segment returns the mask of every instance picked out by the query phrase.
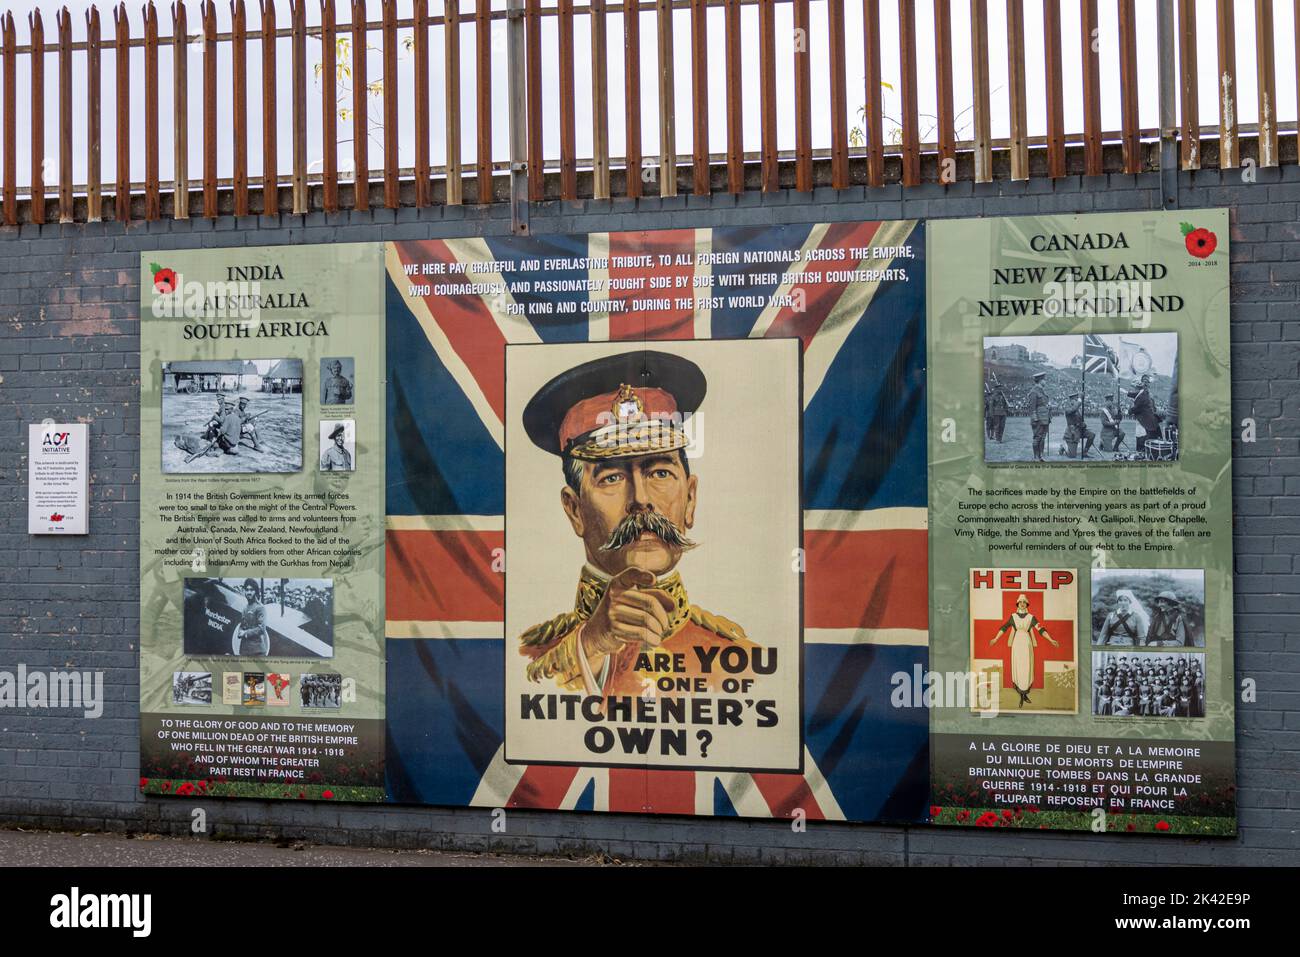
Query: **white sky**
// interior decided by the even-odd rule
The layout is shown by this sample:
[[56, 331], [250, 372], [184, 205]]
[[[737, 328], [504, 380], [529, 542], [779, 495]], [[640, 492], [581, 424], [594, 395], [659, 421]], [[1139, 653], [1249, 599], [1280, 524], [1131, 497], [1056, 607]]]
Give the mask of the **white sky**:
[[[11, 0], [19, 45], [28, 43], [27, 14], [37, 6], [42, 10], [47, 48], [45, 84], [47, 187], [57, 182], [58, 77], [56, 4], [34, 0]], [[1274, 6], [1277, 117], [1284, 126], [1297, 116], [1293, 3], [1271, 0]], [[830, 146], [829, 88], [825, 0], [811, 0], [813, 147]], [[1029, 135], [1045, 134], [1044, 65], [1041, 0], [1024, 0]], [[1103, 130], [1120, 128], [1117, 12], [1115, 0], [1101, 0], [1099, 41]], [[112, 8], [101, 5], [102, 175], [105, 184], [115, 179], [115, 67]], [[1140, 124], [1145, 129], [1158, 125], [1155, 2], [1137, 3]], [[776, 12], [779, 148], [794, 148], [792, 6], [779, 2]], [[674, 12], [676, 136], [679, 155], [692, 151], [690, 11]], [[647, 158], [658, 153], [657, 33], [653, 11], [641, 17], [642, 143]], [[1005, 4], [988, 3], [993, 137], [1009, 135]], [[758, 9], [750, 6], [742, 12], [744, 144], [747, 151], [759, 149]], [[611, 6], [607, 19], [611, 155], [621, 156], [625, 145], [623, 19]], [[1254, 0], [1235, 0], [1240, 123], [1256, 121]], [[952, 3], [954, 97], [959, 139], [971, 135], [969, 4]], [[722, 8], [708, 11], [710, 151], [721, 152], [726, 146]], [[1201, 124], [1217, 125], [1215, 0], [1197, 0]], [[916, 3], [918, 94], [923, 139], [933, 139], [935, 76], [931, 2]], [[1066, 133], [1082, 130], [1078, 4], [1062, 3]], [[462, 164], [475, 163], [475, 39], [471, 0], [462, 0]], [[557, 19], [543, 18], [544, 148], [548, 159], [559, 158], [559, 132]], [[577, 147], [580, 158], [591, 154], [590, 38], [585, 16], [575, 17]], [[865, 99], [861, 3], [845, 3], [849, 126], [862, 124], [858, 110]], [[493, 159], [508, 158], [505, 23], [493, 22]], [[881, 3], [883, 103], [886, 118], [900, 116], [897, 6]], [[221, 43], [218, 66], [219, 176], [232, 174], [231, 44]], [[444, 163], [443, 39], [441, 26], [430, 30], [432, 164]], [[248, 42], [248, 174], [255, 179], [261, 173], [260, 42]], [[201, 45], [192, 43], [189, 54], [189, 161], [191, 182], [199, 180], [202, 168]], [[287, 37], [277, 44], [280, 174], [287, 175], [292, 159], [290, 49]], [[144, 173], [143, 48], [131, 51], [132, 180], [142, 181]], [[400, 166], [413, 166], [413, 55], [401, 48], [399, 31]], [[86, 176], [85, 53], [74, 53], [74, 180], [81, 184]], [[165, 183], [174, 176], [168, 118], [172, 115], [171, 48], [160, 48], [161, 177]], [[308, 75], [308, 155], [315, 173], [322, 164], [320, 86]], [[30, 125], [30, 58], [21, 55], [17, 78], [18, 129], [25, 131]], [[352, 123], [339, 120], [340, 171], [350, 169]], [[84, 41], [86, 2], [70, 2], [74, 41]], [[379, 33], [370, 34], [369, 80], [382, 77]], [[30, 159], [26, 134], [20, 131], [19, 183], [28, 182]], [[382, 168], [382, 142], [377, 128], [371, 129], [370, 166]], [[128, 5], [133, 38], [143, 34], [140, 4]], [[159, 3], [159, 34], [171, 33], [170, 5]], [[319, 39], [307, 38], [308, 70], [321, 60]], [[190, 34], [200, 31], [199, 3], [188, 0]], [[230, 5], [217, 3], [218, 30], [230, 30]], [[257, 3], [247, 5], [248, 30], [261, 27]], [[319, 4], [306, 0], [308, 25], [319, 23]], [[372, 128], [383, 113], [379, 97], [370, 98]], [[288, 1], [277, 4], [279, 26], [289, 26]], [[379, 0], [367, 0], [370, 21], [380, 18]], [[410, 0], [400, 0], [399, 16], [411, 16]], [[349, 17], [347, 0], [338, 0], [339, 19]], [[440, 14], [441, 5], [431, 0], [430, 15]]]

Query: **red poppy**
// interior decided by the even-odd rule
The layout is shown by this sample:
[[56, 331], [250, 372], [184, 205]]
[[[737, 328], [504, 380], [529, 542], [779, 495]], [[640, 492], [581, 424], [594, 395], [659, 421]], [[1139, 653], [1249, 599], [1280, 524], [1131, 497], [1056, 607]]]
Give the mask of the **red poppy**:
[[976, 821], [976, 826], [987, 827], [995, 826], [997, 821], [997, 816], [995, 812], [991, 811], [985, 811]]
[[1002, 813], [1002, 817], [1007, 820], [1013, 819], [1013, 812], [1009, 809], [1005, 809]]
[[1214, 252], [1217, 247], [1217, 238], [1214, 233], [1202, 227], [1193, 229], [1185, 234], [1185, 243], [1187, 250], [1192, 256], [1202, 259], [1206, 258]]
[[175, 271], [169, 268], [164, 268], [160, 267], [153, 270], [154, 289], [161, 294], [168, 294], [176, 290], [177, 283], [177, 277]]
[[306, 795], [305, 796], [305, 792], [301, 791], [298, 794], [298, 799], [304, 799]]
[[937, 805], [932, 805], [930, 808], [930, 813], [931, 817], [936, 817], [940, 815], [942, 811], [941, 807]]
[[957, 813], [956, 817], [959, 822], [964, 822], [969, 819], [970, 813], [968, 810], [962, 810]]
[[326, 799], [331, 799], [335, 796], [332, 790], [327, 789], [322, 792], [322, 797]]
[[145, 788], [148, 785], [149, 779], [141, 776], [139, 785], [141, 789]]
[[1162, 819], [1155, 824], [1155, 829], [1158, 831], [1165, 832], [1170, 829], [1170, 824], [1166, 821]]
[[161, 790], [165, 791], [169, 791], [171, 788], [171, 783], [168, 781], [163, 781], [161, 785]]
[[1134, 823], [1130, 823], [1126, 825], [1126, 831], [1131, 832], [1135, 831], [1136, 827]]

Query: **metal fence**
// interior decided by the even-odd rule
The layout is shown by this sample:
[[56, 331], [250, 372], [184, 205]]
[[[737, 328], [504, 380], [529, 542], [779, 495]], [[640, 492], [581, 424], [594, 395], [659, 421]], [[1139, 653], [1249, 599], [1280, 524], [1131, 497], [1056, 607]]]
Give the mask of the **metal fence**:
[[[113, 8], [111, 26], [91, 7], [78, 40], [66, 7], [57, 12], [51, 45], [39, 12], [29, 16], [27, 43], [19, 45], [12, 12], [0, 19], [3, 224], [94, 221], [341, 209], [557, 199], [746, 191], [919, 182], [992, 179], [996, 169], [1016, 180], [1031, 177], [1030, 150], [1043, 155], [1031, 174], [1103, 173], [1103, 145], [1117, 144], [1123, 171], [1193, 169], [1211, 161], [1226, 169], [1242, 163], [1241, 134], [1253, 134], [1260, 167], [1279, 163], [1274, 43], [1300, 40], [1275, 37], [1272, 0], [1253, 0], [1258, 124], [1238, 123], [1234, 0], [1215, 0], [1217, 127], [1201, 127], [1195, 0], [1159, 0], [1157, 34], [1139, 36], [1134, 0], [1078, 0], [1078, 36], [1062, 37], [1062, 0], [1042, 0], [1043, 89], [1026, 89], [1025, 0], [1005, 1], [1008, 138], [992, 139], [988, 0], [933, 0], [931, 35], [917, 36], [917, 0], [899, 0], [888, 25], [897, 42], [900, 115], [887, 139], [882, 109], [881, 0], [862, 0], [862, 35], [846, 36], [845, 0], [592, 0], [581, 6], [570, 0], [450, 0], [431, 12], [429, 0], [383, 0], [381, 20], [368, 22], [365, 0], [351, 0], [348, 23], [339, 23], [335, 0], [319, 0], [319, 21], [309, 26], [304, 0], [289, 0], [287, 23], [269, 0], [250, 19], [243, 0], [231, 0], [229, 31], [218, 32], [215, 4], [204, 0], [192, 22], [183, 0], [170, 7], [170, 35], [162, 35], [154, 2], [143, 7], [143, 35], [133, 36], [125, 4]], [[793, 150], [779, 150], [777, 7], [789, 7], [798, 43], [782, 45], [793, 64]], [[1120, 130], [1103, 130], [1098, 33], [1103, 13], [1118, 30]], [[590, 45], [590, 156], [577, 155], [575, 23], [585, 19]], [[1160, 127], [1139, 126], [1138, 59], [1159, 64]], [[936, 114], [924, 142], [917, 95], [918, 49], [933, 48]], [[690, 60], [690, 154], [678, 155], [675, 64], [682, 55]], [[190, 60], [197, 60], [202, 123], [200, 179], [190, 183]], [[952, 4], [969, 4], [970, 76], [954, 77]], [[101, 182], [103, 84], [114, 98], [114, 182]], [[830, 122], [826, 142], [813, 143], [813, 70], [826, 71]], [[493, 159], [493, 88], [507, 94], [510, 161]], [[845, 50], [851, 42], [862, 50], [861, 126], [854, 127]], [[710, 142], [709, 87], [725, 82], [725, 142]], [[45, 72], [51, 57], [57, 68], [58, 129], [46, 131]], [[953, 83], [969, 84], [971, 136], [958, 140]], [[84, 121], [84, 182], [73, 182], [74, 97]], [[623, 103], [610, 103], [609, 48], [622, 41]], [[308, 114], [320, 117], [321, 169], [308, 171]], [[609, 110], [622, 107], [625, 123], [623, 155], [610, 156]], [[462, 43], [473, 36], [475, 89], [471, 98], [462, 91]], [[473, 108], [475, 128], [473, 163], [462, 163], [463, 107]], [[249, 109], [249, 41], [257, 42], [262, 90]], [[352, 124], [350, 175], [340, 175], [340, 114]], [[249, 124], [261, 124], [261, 175], [249, 176]], [[658, 117], [643, 117], [643, 73], [651, 69], [657, 89]], [[1035, 96], [1045, 107], [1045, 135], [1029, 136], [1026, 109]], [[142, 171], [129, 124], [133, 103], [145, 115]], [[1066, 77], [1082, 110], [1081, 129], [1066, 131]], [[558, 113], [558, 154], [545, 156], [542, 122]], [[744, 119], [757, 109], [760, 149], [744, 151]], [[742, 44], [742, 12], [757, 7], [757, 45]], [[807, 41], [816, 5], [825, 30], [815, 57]], [[641, 64], [642, 31], [655, 31], [657, 61]], [[642, 152], [643, 126], [657, 122], [657, 156]], [[277, 83], [288, 49], [290, 102], [281, 104]], [[413, 167], [399, 167], [399, 138], [413, 136]], [[173, 150], [173, 181], [160, 183], [160, 150]], [[159, 122], [159, 84], [171, 89], [171, 120]], [[442, 42], [443, 76], [430, 77], [431, 43]], [[413, 60], [413, 75], [399, 82], [399, 43]], [[58, 142], [57, 185], [46, 152], [47, 132]], [[282, 135], [292, 140], [291, 167], [283, 169], [277, 144]], [[28, 182], [18, 182], [19, 146], [31, 154]], [[229, 57], [229, 87], [218, 90], [218, 57]], [[758, 84], [742, 82], [742, 64], [757, 58]], [[433, 97], [442, 97], [443, 130], [431, 128]], [[30, 123], [19, 129], [18, 96], [30, 99]], [[130, 64], [137, 48], [143, 51], [142, 91]], [[414, 123], [399, 121], [399, 101], [410, 97]], [[320, 41], [320, 62], [308, 65], [307, 38]], [[218, 169], [219, 138], [227, 138], [229, 169]], [[371, 49], [379, 50], [380, 76], [367, 77]], [[507, 33], [505, 55], [493, 41], [494, 22]], [[382, 116], [371, 130], [370, 99], [382, 101]], [[101, 55], [111, 50], [113, 77], [102, 77]], [[437, 137], [444, 162], [433, 166], [429, 147]], [[674, 21], [689, 22], [688, 37], [674, 37]], [[160, 69], [160, 50], [170, 51], [168, 77]], [[308, 96], [310, 71], [320, 92]]]

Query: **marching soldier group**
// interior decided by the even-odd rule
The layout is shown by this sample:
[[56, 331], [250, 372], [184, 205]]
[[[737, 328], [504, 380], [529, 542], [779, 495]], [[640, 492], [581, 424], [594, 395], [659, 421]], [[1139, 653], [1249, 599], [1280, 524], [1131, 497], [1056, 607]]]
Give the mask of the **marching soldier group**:
[[341, 704], [341, 678], [337, 675], [304, 675], [300, 683], [300, 698], [303, 707], [326, 708], [338, 708]]

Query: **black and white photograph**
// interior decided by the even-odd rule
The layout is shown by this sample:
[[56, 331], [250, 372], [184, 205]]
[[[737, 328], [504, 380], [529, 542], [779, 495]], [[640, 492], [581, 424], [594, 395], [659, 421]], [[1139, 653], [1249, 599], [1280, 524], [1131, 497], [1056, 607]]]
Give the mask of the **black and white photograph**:
[[299, 689], [301, 705], [305, 708], [338, 709], [341, 707], [342, 687], [342, 676], [338, 674], [324, 673], [322, 674], [303, 674], [300, 678]]
[[303, 362], [299, 359], [215, 359], [164, 362], [161, 407], [163, 473], [280, 473], [300, 471], [303, 464]]
[[1178, 333], [1125, 333], [1046, 336], [985, 337], [983, 342], [985, 462], [992, 463], [1096, 464], [1100, 463], [1171, 462], [1179, 458], [1177, 365]]
[[212, 676], [210, 672], [173, 672], [172, 695], [173, 703], [177, 705], [192, 705], [207, 706], [212, 704]]
[[185, 578], [183, 644], [186, 656], [228, 656], [246, 658], [333, 658], [333, 579], [301, 579], [250, 577]]
[[354, 419], [340, 419], [338, 420], [324, 420], [319, 423], [320, 443], [320, 471], [355, 471], [355, 453], [356, 433]]
[[327, 357], [320, 360], [320, 405], [349, 406], [353, 404], [355, 399], [355, 359], [351, 357]]
[[1092, 657], [1092, 714], [1097, 717], [1164, 718], [1201, 718], [1205, 716], [1206, 698], [1205, 654], [1192, 652], [1094, 651]]
[[1092, 570], [1091, 595], [1092, 645], [1098, 647], [1202, 648], [1205, 644], [1205, 578], [1203, 569], [1124, 569], [1108, 568]]

